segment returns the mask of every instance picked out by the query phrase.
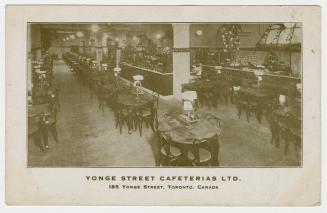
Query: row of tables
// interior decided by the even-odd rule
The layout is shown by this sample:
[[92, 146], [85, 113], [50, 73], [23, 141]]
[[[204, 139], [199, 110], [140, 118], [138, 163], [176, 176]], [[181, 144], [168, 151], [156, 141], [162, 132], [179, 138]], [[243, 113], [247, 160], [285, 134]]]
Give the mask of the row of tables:
[[[267, 113], [266, 114], [271, 126], [276, 126], [280, 129], [284, 129], [284, 138], [286, 143], [285, 150], [287, 154], [289, 141], [295, 138], [297, 147], [301, 142], [302, 122], [301, 111], [301, 107], [299, 103], [296, 103], [290, 106], [281, 107], [278, 102], [279, 94], [278, 92], [267, 88], [254, 86], [250, 87], [246, 87], [240, 86], [236, 92], [234, 87], [240, 85], [233, 85], [233, 81], [221, 79], [218, 80], [209, 81], [203, 80], [186, 84], [182, 87], [184, 91], [189, 90], [197, 91], [199, 98], [203, 95], [201, 91], [210, 91], [208, 92], [216, 91], [217, 95], [221, 93], [227, 94], [236, 105], [239, 111], [239, 117], [242, 110], [242, 105], [244, 101], [249, 107], [244, 111], [252, 109], [255, 112], [257, 119], [260, 124], [263, 113]], [[280, 137], [274, 135], [274, 137]]]
[[[56, 116], [60, 105], [59, 102], [59, 90], [54, 84], [52, 74], [53, 76], [52, 65], [53, 67], [52, 59], [48, 54], [43, 57], [43, 63], [40, 62], [41, 66], [36, 66], [36, 68], [33, 72], [33, 87], [30, 94], [32, 97], [32, 101], [33, 102], [29, 103], [27, 115], [28, 121], [28, 135], [34, 138], [36, 145], [40, 147], [42, 151], [48, 148], [48, 132], [50, 131], [57, 143], [58, 141], [56, 126]], [[41, 74], [41, 78], [39, 78]], [[40, 84], [40, 80], [42, 81]]]
[[[159, 117], [158, 120], [157, 132], [164, 135], [169, 135], [173, 143], [176, 144], [182, 148], [184, 159], [186, 158], [187, 152], [192, 146], [194, 139], [200, 142], [205, 142], [205, 140], [216, 135], [219, 136], [221, 132], [220, 126], [217, 126], [215, 122], [207, 118], [208, 113], [201, 112], [198, 115], [200, 119], [194, 123], [186, 123], [179, 117], [183, 114], [179, 111], [178, 113], [168, 114]], [[152, 95], [147, 92], [137, 95], [136, 90], [121, 79], [118, 80], [114, 78], [113, 72], [109, 72], [105, 73], [101, 72], [95, 72], [89, 69], [83, 74], [83, 71], [78, 71], [87, 78], [87, 82], [91, 84], [90, 88], [97, 91], [97, 95], [107, 100], [113, 99], [113, 95], [117, 94], [117, 104], [120, 106], [126, 106], [132, 109], [137, 110], [146, 106], [154, 100]], [[217, 150], [215, 155], [218, 156], [218, 152]]]
[[83, 77], [79, 77], [84, 81], [89, 84], [90, 89], [95, 92], [98, 97], [106, 99], [110, 99], [113, 95], [118, 94], [117, 103], [119, 105], [123, 105], [128, 107], [137, 108], [141, 108], [146, 105], [153, 100], [151, 95], [147, 93], [137, 95], [134, 87], [128, 85], [128, 83], [121, 79], [115, 77], [113, 71], [109, 71], [105, 72], [93, 69], [91, 64], [86, 63], [86, 60], [78, 60], [78, 56], [71, 55], [66, 57], [67, 64], [74, 64], [74, 72]]

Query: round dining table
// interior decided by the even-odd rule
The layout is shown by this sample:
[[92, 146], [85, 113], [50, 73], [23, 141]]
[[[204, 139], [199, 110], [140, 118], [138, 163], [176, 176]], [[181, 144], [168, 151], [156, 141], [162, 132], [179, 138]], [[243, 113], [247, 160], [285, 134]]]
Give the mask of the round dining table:
[[150, 95], [146, 93], [137, 95], [134, 92], [130, 91], [126, 91], [121, 93], [118, 95], [118, 104], [120, 104], [127, 107], [134, 108], [141, 108], [145, 106], [150, 103], [154, 99]]
[[177, 143], [184, 145], [192, 145], [194, 140], [201, 142], [205, 142], [205, 139], [211, 138], [217, 135], [218, 137], [221, 133], [221, 129], [216, 120], [207, 118], [212, 118], [210, 113], [200, 112], [196, 115], [200, 118], [197, 121], [188, 123], [183, 119], [182, 113], [174, 113], [166, 115], [161, 119], [159, 121], [159, 129], [160, 133], [165, 135], [169, 134], [172, 142]]
[[100, 90], [105, 92], [108, 93], [121, 92], [125, 90], [126, 89], [128, 89], [122, 85], [113, 83], [106, 83], [108, 84], [103, 84], [99, 85]]
[[28, 107], [28, 115], [29, 119], [31, 117], [39, 116], [43, 114], [49, 114], [51, 110], [50, 104], [40, 104], [38, 105], [33, 105]]

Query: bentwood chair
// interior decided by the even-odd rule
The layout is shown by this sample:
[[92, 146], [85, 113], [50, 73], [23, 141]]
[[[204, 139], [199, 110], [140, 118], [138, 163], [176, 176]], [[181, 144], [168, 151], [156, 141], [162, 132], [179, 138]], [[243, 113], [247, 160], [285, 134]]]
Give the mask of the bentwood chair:
[[267, 114], [267, 119], [269, 126], [269, 127], [271, 134], [271, 138], [270, 143], [275, 145], [276, 148], [278, 148], [280, 144], [280, 130], [279, 126], [278, 119], [277, 117], [272, 114], [274, 113], [271, 113]]
[[217, 103], [218, 99], [217, 93], [214, 89], [210, 88], [200, 88], [199, 90], [201, 99], [202, 101], [202, 105], [207, 106], [209, 110], [213, 107], [215, 108], [217, 107]]
[[131, 134], [131, 132], [133, 128], [133, 116], [134, 112], [132, 108], [128, 107], [129, 106], [120, 105], [118, 109], [117, 110], [117, 115], [119, 128], [120, 130], [120, 134], [122, 134], [122, 129], [124, 125], [125, 123], [126, 125], [128, 130], [128, 134]]
[[143, 124], [144, 121], [148, 129], [149, 125], [154, 133], [156, 131], [155, 126], [157, 125], [153, 122], [157, 122], [157, 110], [159, 102], [159, 94], [155, 92], [153, 92], [152, 95], [153, 100], [146, 105], [141, 109], [140, 109], [136, 112], [135, 112], [138, 119], [134, 119], [135, 123], [135, 126], [137, 125], [136, 123], [138, 123], [139, 133], [140, 131], [140, 136], [142, 136], [142, 132]]
[[159, 141], [160, 145], [159, 154], [159, 165], [162, 166], [176, 166], [180, 160], [182, 156], [182, 151], [177, 147], [171, 144], [172, 143], [171, 138], [172, 137], [168, 134], [160, 132], [158, 132]]
[[238, 112], [238, 116], [240, 120], [243, 111], [245, 111], [246, 115], [247, 123], [248, 121], [249, 123], [251, 114], [256, 113], [256, 109], [258, 108], [258, 104], [256, 102], [250, 101], [248, 97], [247, 96], [243, 94], [239, 94], [237, 100], [236, 104], [237, 106]]
[[39, 122], [40, 128], [40, 132], [42, 136], [43, 143], [43, 147], [44, 145], [45, 149], [48, 149], [48, 145], [49, 133], [50, 132], [54, 139], [56, 143], [59, 143], [58, 138], [58, 136], [56, 126], [56, 120], [51, 113], [43, 113], [40, 118], [40, 124]]
[[[193, 141], [192, 148], [188, 151], [187, 156], [188, 160], [190, 161], [193, 166], [219, 166], [219, 151], [220, 147], [219, 142], [219, 137], [218, 133], [207, 138], [199, 139], [194, 139]], [[203, 118], [209, 121], [214, 125], [217, 127], [217, 132], [221, 127], [222, 120], [218, 117], [214, 115], [209, 113]]]
[[193, 140], [192, 148], [187, 152], [187, 157], [190, 162], [191, 162], [192, 166], [198, 167], [203, 166], [219, 166], [219, 159], [218, 161], [219, 153], [219, 144], [218, 135], [216, 134], [211, 137], [200, 140]]
[[98, 100], [98, 107], [100, 111], [104, 112], [106, 104], [107, 98], [107, 94], [105, 90], [103, 90], [100, 82], [97, 82], [95, 88], [96, 93]]
[[[153, 99], [153, 104], [154, 102], [152, 110], [153, 117], [153, 121], [151, 121], [155, 124], [152, 126], [156, 127], [157, 125], [158, 124], [154, 122], [158, 122], [158, 111], [157, 113], [159, 103], [159, 99], [160, 97], [158, 93], [154, 92], [152, 93]], [[155, 130], [157, 130], [156, 128]]]
[[135, 112], [135, 120], [134, 118], [135, 123], [135, 127], [138, 126], [139, 130], [140, 136], [142, 136], [143, 127], [143, 123], [145, 123], [147, 128], [150, 126], [153, 131], [154, 131], [153, 122], [152, 123], [153, 119], [152, 109], [154, 104], [151, 102], [149, 102], [149, 103], [142, 107], [142, 108]]
[[40, 148], [42, 152], [46, 149], [45, 148], [42, 142], [41, 134], [40, 129], [40, 118], [37, 116], [29, 118], [28, 119], [28, 136], [33, 138], [34, 142], [34, 144]]

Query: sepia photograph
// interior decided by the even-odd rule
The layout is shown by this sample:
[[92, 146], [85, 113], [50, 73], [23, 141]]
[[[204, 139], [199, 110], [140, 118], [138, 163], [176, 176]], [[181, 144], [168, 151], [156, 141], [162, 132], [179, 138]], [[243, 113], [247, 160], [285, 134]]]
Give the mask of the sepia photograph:
[[27, 121], [28, 136], [27, 145], [27, 167], [231, 167], [235, 168], [250, 167], [302, 167], [302, 62], [302, 24], [298, 22], [261, 22], [256, 22], [109, 22], [27, 22]]
[[321, 138], [321, 69], [321, 10], [320, 6], [214, 5], [168, 5], [164, 6], [152, 5], [9, 5], [6, 9], [5, 35], [6, 41], [5, 55], [6, 93], [5, 196], [7, 205], [138, 206], [200, 206], [245, 207], [320, 206], [322, 202], [321, 171], [322, 153]]

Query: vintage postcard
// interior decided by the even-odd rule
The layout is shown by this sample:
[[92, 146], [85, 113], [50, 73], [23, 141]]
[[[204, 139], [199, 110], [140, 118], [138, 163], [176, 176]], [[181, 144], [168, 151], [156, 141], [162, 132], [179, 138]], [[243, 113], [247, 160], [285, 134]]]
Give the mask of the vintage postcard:
[[78, 6], [14, 5], [6, 7], [6, 202], [12, 205], [133, 205], [266, 206], [320, 206], [320, 59], [320, 6]]

